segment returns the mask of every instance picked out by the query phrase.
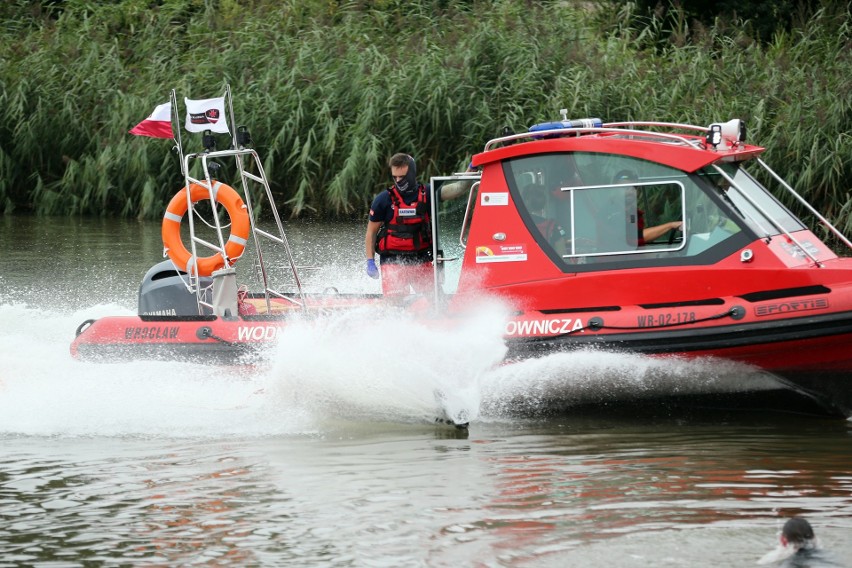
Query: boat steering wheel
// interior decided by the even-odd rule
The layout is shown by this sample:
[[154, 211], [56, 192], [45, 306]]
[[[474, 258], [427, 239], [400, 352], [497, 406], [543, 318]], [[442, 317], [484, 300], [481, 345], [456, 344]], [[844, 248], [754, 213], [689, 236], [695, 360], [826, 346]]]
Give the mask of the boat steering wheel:
[[[681, 227], [672, 229], [669, 232], [668, 245], [672, 245], [677, 241], [683, 241], [682, 226]], [[678, 232], [682, 235], [680, 239], [677, 238]]]

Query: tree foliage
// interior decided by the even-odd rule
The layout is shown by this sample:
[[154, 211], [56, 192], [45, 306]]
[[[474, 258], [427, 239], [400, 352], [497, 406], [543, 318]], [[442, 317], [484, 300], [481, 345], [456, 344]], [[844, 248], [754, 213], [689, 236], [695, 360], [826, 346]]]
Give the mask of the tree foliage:
[[0, 209], [49, 215], [115, 215], [156, 219], [182, 180], [169, 142], [132, 137], [126, 132], [176, 89], [179, 97], [202, 98], [218, 96], [231, 84], [238, 123], [249, 126], [280, 206], [290, 215], [362, 216], [372, 196], [387, 183], [386, 158], [397, 150], [413, 153], [424, 176], [457, 172], [507, 124], [517, 130], [558, 117], [562, 107], [574, 118], [596, 116], [608, 121], [638, 119], [705, 124], [738, 116], [748, 121], [750, 141], [769, 147], [767, 158], [785, 178], [836, 217], [846, 205], [852, 179], [850, 14], [817, 10], [804, 28], [794, 20], [764, 41], [745, 22], [727, 19], [698, 28], [684, 11], [676, 18], [642, 15], [635, 3], [610, 4], [460, 0], [11, 0], [0, 7]]

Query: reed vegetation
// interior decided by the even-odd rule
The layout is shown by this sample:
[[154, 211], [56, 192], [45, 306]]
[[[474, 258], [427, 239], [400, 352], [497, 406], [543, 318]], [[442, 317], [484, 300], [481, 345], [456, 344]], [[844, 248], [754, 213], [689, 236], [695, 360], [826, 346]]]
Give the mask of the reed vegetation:
[[[558, 119], [561, 107], [573, 118], [599, 117], [605, 120], [654, 120], [705, 124], [737, 117], [747, 120], [750, 142], [768, 147], [765, 159], [809, 199], [849, 230], [852, 162], [852, 19], [847, 11], [818, 11], [807, 27], [778, 33], [765, 44], [728, 25], [724, 34], [711, 27], [689, 30], [689, 21], [667, 30], [660, 21], [636, 19], [629, 4], [591, 7], [589, 3], [434, 0], [243, 0], [125, 0], [120, 2], [73, 0], [58, 3], [10, 0], [0, 10], [0, 209], [46, 215], [113, 215], [156, 219], [182, 181], [170, 141], [133, 137], [127, 132], [175, 89], [179, 97], [204, 98], [222, 95], [226, 82], [232, 87], [238, 124], [249, 126], [282, 211], [290, 216], [364, 216], [371, 197], [387, 184], [386, 157], [399, 150], [416, 155], [421, 178], [463, 170], [471, 157], [506, 126], [519, 131], [534, 123]], [[658, 38], [667, 34], [673, 40], [661, 47]]]

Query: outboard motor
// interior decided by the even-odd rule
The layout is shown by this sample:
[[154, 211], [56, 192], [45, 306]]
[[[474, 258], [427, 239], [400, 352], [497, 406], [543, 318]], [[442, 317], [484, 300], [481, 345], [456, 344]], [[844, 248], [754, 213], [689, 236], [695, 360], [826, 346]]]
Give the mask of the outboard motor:
[[[199, 315], [196, 294], [188, 291], [184, 283], [188, 274], [177, 270], [171, 260], [165, 260], [151, 267], [145, 275], [139, 288], [138, 307], [138, 315], [165, 316], [188, 316]], [[201, 277], [198, 282], [202, 290], [202, 300], [210, 301], [212, 278], [208, 277]], [[206, 315], [210, 315], [212, 311], [205, 307], [202, 312]]]

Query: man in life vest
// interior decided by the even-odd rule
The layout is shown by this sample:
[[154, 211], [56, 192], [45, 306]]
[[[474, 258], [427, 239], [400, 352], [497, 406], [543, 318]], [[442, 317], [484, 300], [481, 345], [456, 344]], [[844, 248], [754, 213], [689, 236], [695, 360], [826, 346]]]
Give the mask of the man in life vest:
[[[374, 258], [377, 251], [380, 261], [383, 293], [387, 296], [397, 296], [409, 294], [412, 289], [415, 294], [427, 293], [433, 289], [433, 284], [430, 187], [416, 182], [416, 163], [409, 154], [397, 153], [391, 157], [388, 163], [393, 183], [389, 188], [376, 196], [371, 205], [365, 239], [367, 274], [372, 278], [379, 278], [379, 271]], [[471, 186], [471, 182], [449, 184], [443, 187], [440, 196], [442, 200], [452, 199], [460, 195]]]

